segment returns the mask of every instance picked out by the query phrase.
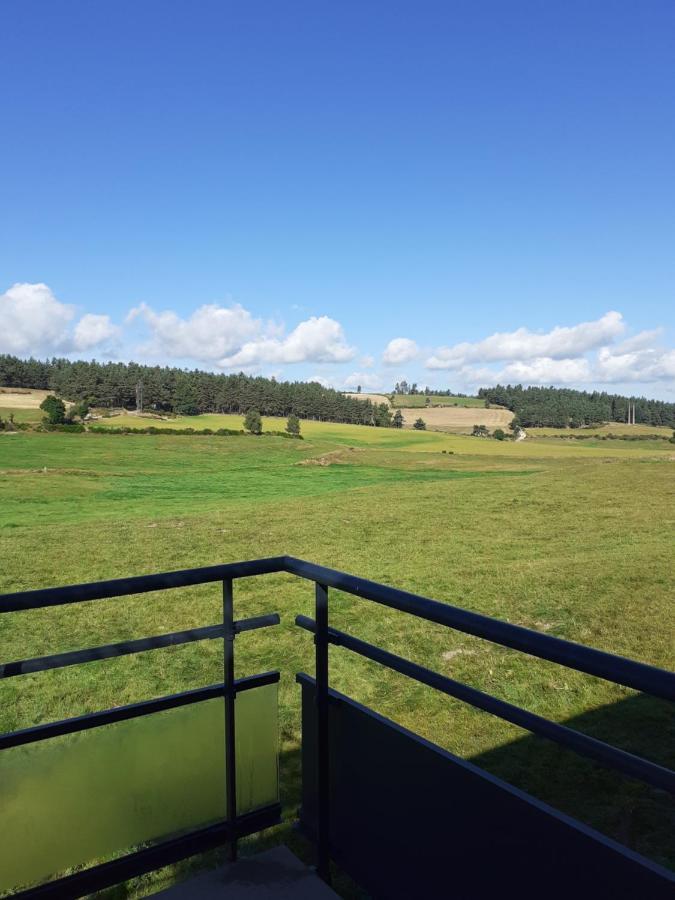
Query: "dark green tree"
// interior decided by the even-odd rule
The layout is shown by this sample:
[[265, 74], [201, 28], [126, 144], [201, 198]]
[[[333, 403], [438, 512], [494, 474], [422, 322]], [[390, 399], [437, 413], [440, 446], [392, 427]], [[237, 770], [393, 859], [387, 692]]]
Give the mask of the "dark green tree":
[[[145, 366], [134, 363], [84, 361], [59, 358], [42, 361], [0, 354], [0, 385], [46, 390], [73, 403], [86, 400], [92, 407], [136, 409], [136, 384], [143, 381], [143, 405], [144, 409], [185, 414], [204, 413], [231, 413], [243, 415], [250, 408], [258, 409], [262, 416], [279, 416], [285, 418], [292, 413], [300, 418], [388, 427], [390, 421], [376, 410], [377, 404], [324, 387], [315, 382], [278, 382], [270, 379], [239, 374], [223, 374], [158, 366]], [[630, 408], [635, 410], [635, 423], [675, 428], [675, 403], [651, 399], [545, 387], [524, 388], [521, 384], [481, 388], [478, 394], [487, 405], [508, 408], [515, 413], [524, 428], [537, 425], [569, 427], [571, 421], [584, 427], [607, 421], [626, 422]], [[411, 387], [404, 381], [396, 385], [396, 394], [410, 393]], [[405, 399], [394, 395], [390, 405], [405, 405]], [[458, 396], [446, 390], [433, 392], [450, 397]]]
[[[197, 393], [191, 380], [183, 379], [176, 385], [173, 402], [173, 411], [178, 415], [187, 416], [191, 416], [199, 414], [200, 408], [198, 401]], [[135, 386], [134, 388], [134, 405], [135, 403]]]
[[259, 411], [255, 409], [250, 409], [245, 413], [244, 426], [249, 433], [258, 435], [262, 433], [262, 419]]
[[400, 409], [397, 409], [393, 417], [392, 422], [392, 426], [399, 429], [403, 427], [403, 416]]
[[288, 417], [286, 426], [286, 430], [289, 434], [296, 435], [300, 435], [300, 422], [299, 418], [295, 415], [291, 413]]
[[39, 406], [45, 413], [45, 420], [50, 424], [61, 424], [65, 422], [66, 416], [66, 409], [63, 401], [53, 395], [48, 395]]
[[506, 435], [504, 431], [500, 428], [496, 428], [493, 433], [493, 438], [499, 441], [503, 441], [506, 439]]
[[426, 425], [425, 421], [421, 418], [419, 418], [413, 423], [413, 428], [417, 430], [426, 430]]
[[86, 417], [89, 411], [89, 405], [85, 400], [72, 406], [68, 411], [68, 418], [71, 419], [78, 418], [82, 420]]

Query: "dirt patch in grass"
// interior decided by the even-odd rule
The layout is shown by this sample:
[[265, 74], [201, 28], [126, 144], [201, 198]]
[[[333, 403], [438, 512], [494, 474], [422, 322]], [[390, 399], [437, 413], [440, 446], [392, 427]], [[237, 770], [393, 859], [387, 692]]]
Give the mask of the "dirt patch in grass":
[[344, 461], [345, 453], [342, 449], [339, 450], [331, 451], [317, 457], [312, 457], [304, 459], [296, 463], [296, 465], [303, 466], [321, 466], [326, 467]]

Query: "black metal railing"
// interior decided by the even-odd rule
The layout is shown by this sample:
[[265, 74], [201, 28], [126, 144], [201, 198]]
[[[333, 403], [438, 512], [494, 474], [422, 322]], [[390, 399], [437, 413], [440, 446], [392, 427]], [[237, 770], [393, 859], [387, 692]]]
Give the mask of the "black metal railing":
[[[277, 614], [236, 622], [233, 617], [232, 584], [235, 579], [284, 571], [315, 583], [315, 619], [298, 615], [295, 624], [315, 635], [317, 711], [317, 858], [319, 874], [328, 881], [330, 865], [329, 750], [328, 721], [329, 683], [328, 649], [332, 643], [564, 746], [624, 774], [675, 794], [675, 773], [659, 765], [449, 678], [329, 626], [329, 587], [444, 626], [664, 699], [675, 700], [675, 673], [487, 617], [483, 615], [288, 556], [283, 556], [204, 568], [67, 587], [0, 595], [0, 613], [89, 601], [213, 582], [223, 583], [223, 624], [79, 651], [6, 663], [0, 667], [0, 677], [7, 677], [210, 638], [224, 638], [224, 679], [222, 684], [0, 736], [0, 749], [211, 697], [224, 695], [226, 702], [228, 797], [227, 821], [209, 832], [208, 838], [188, 834], [178, 849], [170, 842], [133, 855], [73, 876], [89, 889], [99, 875], [101, 884], [111, 884], [159, 865], [226, 839], [233, 845], [238, 834], [249, 833], [256, 822], [240, 822], [232, 805], [236, 796], [233, 703], [236, 692], [261, 683], [262, 679], [279, 678], [276, 672], [234, 682], [233, 639], [238, 632], [278, 623]], [[39, 889], [47, 897], [54, 882]]]
[[0, 735], [0, 751], [222, 697], [224, 701], [225, 740], [226, 810], [225, 820], [155, 844], [21, 892], [18, 897], [69, 898], [83, 896], [226, 843], [232, 859], [236, 858], [237, 839], [278, 823], [281, 810], [278, 803], [244, 814], [237, 815], [237, 798], [235, 736], [235, 697], [243, 692], [279, 681], [279, 671], [266, 672], [238, 679], [234, 678], [234, 644], [237, 634], [279, 624], [281, 617], [276, 613], [239, 620], [234, 619], [233, 578], [281, 570], [278, 560], [261, 560], [252, 562], [58, 588], [0, 595], [0, 614], [120, 597], [152, 591], [217, 582], [223, 582], [223, 622], [219, 624], [47, 656], [11, 661], [0, 665], [0, 678], [8, 678], [206, 640], [222, 638], [224, 667], [222, 682], [186, 691], [23, 729]]

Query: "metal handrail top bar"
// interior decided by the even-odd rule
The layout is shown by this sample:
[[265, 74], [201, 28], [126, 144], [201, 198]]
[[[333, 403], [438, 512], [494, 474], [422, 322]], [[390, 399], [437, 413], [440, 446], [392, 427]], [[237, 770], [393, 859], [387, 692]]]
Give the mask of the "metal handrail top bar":
[[467, 633], [528, 654], [669, 700], [675, 700], [675, 673], [657, 667], [505, 622], [446, 603], [437, 601], [362, 578], [286, 556], [286, 571], [356, 596], [364, 598], [443, 626]]
[[0, 595], [0, 613], [18, 611], [206, 583], [256, 575], [286, 572], [456, 630], [638, 690], [666, 699], [675, 700], [675, 673], [496, 619], [455, 606], [288, 556], [280, 556], [216, 566], [88, 584]]
[[239, 578], [285, 571], [286, 557], [281, 556], [198, 568], [67, 586], [10, 593], [0, 595], [0, 614], [102, 599], [109, 599], [143, 593], [204, 584]]
[[[550, 720], [408, 660], [337, 629], [328, 628], [328, 641], [335, 646], [342, 647], [452, 697], [568, 748], [579, 754], [593, 759], [601, 764], [675, 795], [675, 771], [606, 743], [586, 734]], [[307, 616], [298, 615], [295, 624], [316, 635], [316, 622]]]

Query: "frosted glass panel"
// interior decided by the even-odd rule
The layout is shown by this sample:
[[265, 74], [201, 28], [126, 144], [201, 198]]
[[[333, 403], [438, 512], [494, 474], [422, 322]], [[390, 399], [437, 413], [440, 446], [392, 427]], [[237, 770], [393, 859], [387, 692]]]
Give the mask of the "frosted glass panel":
[[[204, 826], [225, 817], [224, 700], [219, 698], [0, 752], [0, 813], [3, 833], [0, 842], [0, 891], [39, 882], [75, 866], [88, 866], [139, 845]], [[241, 692], [236, 698], [238, 813], [243, 813], [278, 801], [278, 749], [277, 684], [271, 684]]]

